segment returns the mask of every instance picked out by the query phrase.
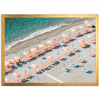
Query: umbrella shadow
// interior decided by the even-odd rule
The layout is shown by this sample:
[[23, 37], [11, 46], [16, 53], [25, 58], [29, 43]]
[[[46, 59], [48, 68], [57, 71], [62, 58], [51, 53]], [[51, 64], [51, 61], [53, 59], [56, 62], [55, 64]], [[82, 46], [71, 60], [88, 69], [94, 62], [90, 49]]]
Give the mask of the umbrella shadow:
[[64, 58], [64, 59], [61, 60], [63, 61], [68, 60], [66, 59], [68, 58]]
[[27, 62], [23, 61], [19, 62], [23, 64], [27, 64]]
[[83, 48], [90, 48], [92, 46], [89, 45], [85, 47]]
[[93, 73], [93, 71], [89, 71], [86, 73], [91, 74]]
[[75, 53], [73, 51], [70, 56], [69, 54], [70, 58], [71, 57], [75, 55]]
[[60, 64], [60, 61], [55, 61], [57, 62], [53, 65], [57, 65]]
[[72, 71], [72, 69], [67, 69], [69, 70], [65, 72], [71, 73]]
[[86, 61], [82, 62], [83, 63], [87, 63], [89, 61], [84, 60]]
[[74, 39], [69, 41], [72, 42], [78, 39]]

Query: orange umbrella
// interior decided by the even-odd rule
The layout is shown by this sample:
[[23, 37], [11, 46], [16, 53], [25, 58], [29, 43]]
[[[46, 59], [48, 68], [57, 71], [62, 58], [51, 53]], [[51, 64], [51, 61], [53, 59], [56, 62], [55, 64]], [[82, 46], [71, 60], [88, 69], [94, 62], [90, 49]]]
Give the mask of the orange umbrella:
[[70, 31], [74, 32], [78, 32], [78, 29], [73, 29]]
[[21, 76], [19, 75], [21, 74], [17, 73], [12, 74], [15, 76], [13, 77], [19, 78]]
[[67, 34], [63, 34], [62, 37], [67, 37]]
[[10, 59], [8, 60], [12, 63], [15, 63], [17, 61], [14, 59]]
[[22, 53], [26, 56], [29, 56], [31, 52], [24, 52]]
[[46, 57], [49, 59], [53, 59], [53, 57], [51, 56]]
[[15, 57], [15, 62], [18, 63], [22, 60], [21, 59], [20, 57]]
[[47, 44], [52, 44], [54, 42], [49, 40], [48, 39]]
[[46, 46], [41, 44], [37, 46], [40, 48], [44, 48]]
[[89, 24], [91, 22], [89, 21], [84, 21], [84, 23]]
[[39, 49], [37, 48], [31, 48], [32, 53], [33, 52], [35, 52]]
[[38, 65], [34, 64], [32, 64], [33, 68], [38, 68]]
[[11, 80], [9, 78], [5, 78], [5, 82], [9, 82]]
[[79, 26], [80, 29], [85, 29], [87, 27], [85, 26]]
[[80, 43], [84, 43], [86, 41], [84, 40], [79, 40]]
[[70, 48], [64, 47], [63, 46], [63, 50], [68, 51], [69, 49]]
[[4, 65], [9, 66], [10, 64], [10, 62], [8, 61], [4, 63], [6, 64]]

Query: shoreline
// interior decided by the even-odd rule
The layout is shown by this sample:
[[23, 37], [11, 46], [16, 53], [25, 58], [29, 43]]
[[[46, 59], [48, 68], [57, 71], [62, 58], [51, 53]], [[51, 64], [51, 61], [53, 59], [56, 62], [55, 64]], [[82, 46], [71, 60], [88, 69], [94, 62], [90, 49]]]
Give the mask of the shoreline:
[[32, 43], [36, 44], [34, 43], [39, 43], [39, 42], [48, 38], [49, 36], [49, 38], [52, 37], [53, 37], [61, 33], [61, 32], [66, 30], [76, 25], [82, 24], [84, 21], [84, 20], [88, 20], [86, 19], [91, 20], [91, 18], [82, 18], [84, 19], [80, 19], [69, 22], [65, 22], [69, 24], [70, 25], [65, 25], [60, 27], [60, 28], [55, 29], [48, 32], [46, 32], [42, 34], [40, 34], [34, 37], [21, 42], [20, 42], [13, 46], [9, 49], [5, 51], [5, 56], [9, 55], [10, 54], [15, 53], [23, 49], [27, 48], [32, 45], [34, 44]]

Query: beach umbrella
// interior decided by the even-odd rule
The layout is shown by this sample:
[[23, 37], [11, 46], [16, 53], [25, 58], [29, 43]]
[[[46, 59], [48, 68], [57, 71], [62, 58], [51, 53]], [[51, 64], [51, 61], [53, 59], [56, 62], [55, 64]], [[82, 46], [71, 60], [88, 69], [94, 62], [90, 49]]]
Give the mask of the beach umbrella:
[[89, 21], [84, 21], [84, 23], [89, 24], [91, 22]]
[[5, 82], [9, 82], [11, 80], [9, 78], [5, 78]]
[[78, 29], [73, 29], [70, 31], [74, 32], [78, 32]]
[[31, 52], [24, 52], [22, 53], [26, 56], [29, 56]]
[[46, 57], [49, 59], [53, 59], [53, 57], [51, 56]]
[[33, 52], [35, 52], [39, 49], [37, 48], [31, 48], [32, 53]]
[[47, 44], [52, 44], [54, 42], [50, 40], [49, 41], [48, 39]]
[[80, 29], [85, 29], [87, 27], [85, 26], [79, 26]]
[[12, 63], [15, 63], [17, 61], [14, 59], [10, 59], [8, 60]]
[[20, 74], [18, 73], [13, 73], [14, 77], [19, 78], [20, 76]]
[[22, 60], [21, 59], [20, 57], [14, 57], [16, 63], [18, 63]]
[[38, 68], [38, 65], [34, 64], [32, 64], [33, 68]]
[[80, 43], [84, 43], [86, 41], [84, 40], [79, 40]]
[[6, 66], [10, 66], [10, 62], [8, 61], [6, 62], [5, 63]]
[[44, 48], [46, 46], [42, 44], [41, 44], [37, 46], [40, 48]]
[[68, 51], [69, 49], [70, 48], [64, 47], [63, 46], [63, 50]]
[[67, 34], [63, 34], [62, 37], [67, 37]]

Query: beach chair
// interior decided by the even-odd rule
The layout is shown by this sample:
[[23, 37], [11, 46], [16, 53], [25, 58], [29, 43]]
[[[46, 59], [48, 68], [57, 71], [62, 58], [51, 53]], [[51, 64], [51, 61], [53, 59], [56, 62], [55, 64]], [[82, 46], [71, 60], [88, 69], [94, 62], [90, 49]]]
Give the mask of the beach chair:
[[95, 56], [95, 53], [90, 53], [89, 55], [93, 57]]
[[48, 68], [48, 66], [41, 66], [41, 69], [44, 70]]
[[72, 51], [76, 52], [80, 50], [78, 48], [74, 48], [73, 47]]
[[67, 68], [62, 69], [67, 72], [71, 71]]
[[88, 69], [83, 68], [82, 71], [87, 73], [91, 71]]
[[29, 78], [30, 78], [33, 76], [30, 74], [26, 74], [22, 76], [26, 79]]
[[90, 40], [91, 43], [96, 43], [96, 39], [92, 39], [94, 40]]
[[36, 74], [37, 74], [41, 72], [41, 70], [39, 69], [37, 69], [32, 71]]
[[7, 73], [11, 71], [13, 69], [11, 68], [6, 67], [5, 69], [5, 73]]
[[85, 62], [85, 59], [79, 59], [78, 62], [82, 62], [81, 63]]
[[65, 55], [70, 56], [72, 53], [73, 52], [66, 52]]
[[22, 84], [24, 82], [26, 82], [26, 79], [21, 79]]
[[51, 65], [53, 65], [57, 62], [55, 61], [50, 61], [49, 64]]
[[75, 68], [79, 66], [76, 64], [71, 63], [70, 66]]
[[14, 80], [16, 83], [20, 83], [20, 80], [18, 80], [14, 79]]
[[58, 56], [57, 59], [59, 60], [63, 60], [64, 58], [65, 57]]

